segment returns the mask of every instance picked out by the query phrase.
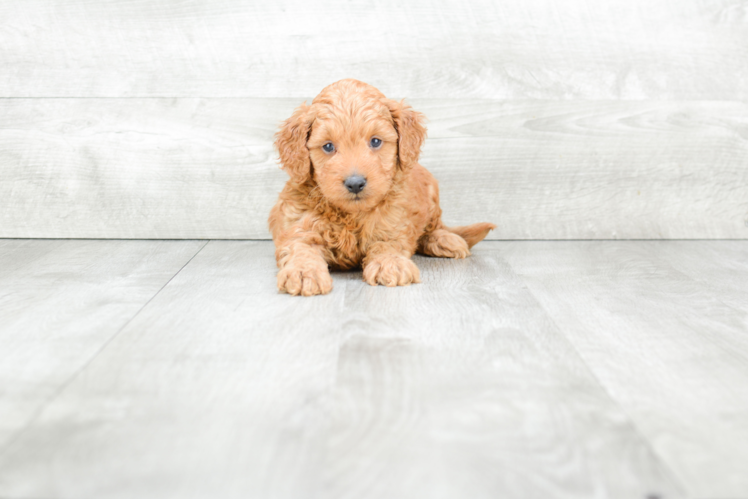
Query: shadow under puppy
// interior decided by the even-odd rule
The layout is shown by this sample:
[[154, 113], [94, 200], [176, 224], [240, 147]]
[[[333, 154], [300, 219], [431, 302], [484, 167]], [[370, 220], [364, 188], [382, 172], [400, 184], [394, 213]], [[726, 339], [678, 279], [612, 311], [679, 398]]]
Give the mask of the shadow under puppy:
[[270, 214], [269, 223], [276, 249], [278, 290], [294, 295], [328, 294], [333, 288], [329, 268], [343, 270], [363, 266], [363, 279], [370, 285], [398, 286], [419, 282], [419, 270], [410, 257], [416, 252], [435, 257], [464, 258], [470, 254], [469, 249], [484, 238], [496, 225], [485, 223], [449, 228], [442, 224], [437, 181], [418, 161], [420, 150], [426, 136], [422, 115], [403, 103], [388, 99], [374, 87], [352, 78], [329, 85], [309, 105], [303, 104], [282, 125], [275, 142], [283, 169], [291, 176]]

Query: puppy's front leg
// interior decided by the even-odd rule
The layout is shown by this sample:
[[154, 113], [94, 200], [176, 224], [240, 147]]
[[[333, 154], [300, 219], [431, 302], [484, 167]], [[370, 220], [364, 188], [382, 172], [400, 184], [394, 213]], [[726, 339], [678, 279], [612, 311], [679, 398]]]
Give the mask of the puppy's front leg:
[[387, 286], [402, 286], [420, 282], [420, 276], [418, 268], [410, 258], [410, 254], [398, 243], [390, 242], [378, 242], [369, 247], [363, 263], [363, 277], [365, 282], [373, 286], [379, 284]]
[[277, 284], [279, 291], [295, 295], [309, 296], [329, 293], [332, 289], [332, 280], [320, 246], [311, 244], [303, 240], [292, 240], [277, 249], [276, 255], [278, 264], [280, 269], [277, 276]]

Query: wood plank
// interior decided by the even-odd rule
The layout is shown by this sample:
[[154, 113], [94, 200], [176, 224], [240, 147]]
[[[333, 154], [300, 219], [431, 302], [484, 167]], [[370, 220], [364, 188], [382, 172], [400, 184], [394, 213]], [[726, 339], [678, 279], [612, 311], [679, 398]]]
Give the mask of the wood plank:
[[312, 4], [301, 0], [270, 2], [229, 1], [173, 2], [142, 0], [103, 2], [91, 0], [0, 2], [0, 67], [0, 97], [307, 97], [337, 79], [352, 77], [373, 83], [390, 96], [415, 98], [662, 99], [745, 100], [748, 96], [748, 31], [743, 2], [732, 0], [665, 0], [654, 3], [646, 0], [568, 0], [561, 3], [551, 0], [472, 1], [469, 5], [457, 0], [401, 2], [385, 0], [372, 4], [338, 0]]
[[670, 242], [651, 242], [644, 244], [644, 248], [652, 256], [666, 262], [669, 266], [694, 279], [710, 290], [718, 300], [735, 309], [748, 313], [748, 245], [741, 241], [710, 241], [690, 242], [687, 246], [677, 240]]
[[0, 496], [187, 497], [306, 497], [318, 482], [327, 416], [319, 408], [334, 381], [344, 292], [305, 300], [276, 293], [274, 253], [270, 242], [211, 242], [150, 303], [39, 417], [0, 461]]
[[[439, 179], [446, 223], [456, 225], [485, 220], [500, 225], [489, 237], [499, 239], [748, 238], [748, 131], [748, 106], [742, 102], [599, 101], [579, 102], [456, 100], [413, 100], [413, 105], [429, 117], [429, 136], [421, 160]], [[0, 99], [0, 237], [159, 238], [267, 239], [266, 217], [287, 177], [277, 167], [271, 139], [279, 121], [288, 116], [300, 100], [292, 99]]]
[[350, 275], [345, 306], [356, 313], [341, 344], [325, 485], [322, 497], [410, 498], [633, 497], [683, 495], [625, 415], [610, 399], [567, 341], [502, 258], [494, 243], [487, 243], [465, 261], [417, 258], [424, 285], [396, 289], [372, 288], [360, 282], [360, 275]]
[[748, 459], [748, 312], [729, 306], [723, 299], [728, 290], [715, 294], [714, 289], [676, 270], [689, 265], [689, 259], [679, 264], [682, 255], [706, 256], [697, 249], [706, 245], [727, 250], [711, 253], [717, 260], [705, 264], [707, 269], [721, 268], [720, 274], [742, 265], [736, 259], [744, 258], [747, 242], [722, 242], [698, 243], [696, 253], [689, 252], [694, 242], [662, 242], [662, 251], [652, 254], [659, 242], [534, 242], [499, 244], [500, 252], [517, 272], [615, 400], [621, 405], [639, 429], [693, 497], [742, 497], [748, 493], [745, 465]]
[[0, 380], [0, 451], [14, 438], [58, 391], [76, 375], [97, 353], [168, 281], [200, 249], [204, 242], [83, 241], [27, 240], [0, 240]]
[[335, 274], [333, 294], [310, 299], [276, 294], [272, 242], [210, 242], [38, 417], [0, 460], [0, 496], [258, 496], [262, 497], [417, 496], [678, 496], [682, 493], [645, 442], [498, 254], [486, 246], [465, 262], [418, 258], [424, 284], [396, 289], [363, 285], [360, 272]]

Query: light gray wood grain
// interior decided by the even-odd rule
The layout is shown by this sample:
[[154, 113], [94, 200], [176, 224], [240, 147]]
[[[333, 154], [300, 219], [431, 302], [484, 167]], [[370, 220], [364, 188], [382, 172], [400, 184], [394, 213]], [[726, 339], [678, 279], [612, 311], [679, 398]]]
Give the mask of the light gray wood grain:
[[[736, 271], [745, 274], [746, 242], [540, 242], [500, 244], [498, 248], [615, 400], [625, 409], [643, 435], [649, 439], [658, 455], [669, 464], [690, 495], [697, 497], [744, 497], [748, 492], [748, 477], [745, 472], [748, 461], [748, 337], [748, 310], [734, 307], [735, 300], [745, 296], [745, 276], [742, 286], [730, 291], [731, 280], [718, 277]], [[716, 272], [712, 278], [702, 279], [710, 271]], [[702, 264], [696, 265], [694, 258], [702, 258]]]
[[403, 2], [384, 0], [377, 3], [334, 1], [313, 4], [299, 0], [259, 2], [221, 0], [185, 2], [139, 0], [121, 1], [73, 0], [0, 1], [0, 97], [118, 97], [123, 96], [304, 97], [315, 94], [325, 85], [348, 76], [370, 82], [394, 97], [445, 97], [573, 99], [694, 99], [743, 100], [748, 96], [748, 18], [743, 0], [686, 0], [653, 2], [646, 0], [570, 0], [559, 2], [551, 0], [471, 1], [469, 5], [457, 0]]
[[306, 497], [315, 490], [324, 454], [322, 431], [329, 420], [321, 405], [334, 382], [344, 296], [343, 292], [304, 301], [276, 293], [274, 253], [270, 242], [210, 242], [87, 367], [0, 459], [0, 496], [114, 496], [159, 497], [258, 496]]
[[685, 246], [682, 242], [650, 242], [643, 245], [646, 251], [680, 272], [694, 279], [704, 286], [709, 288], [712, 294], [720, 301], [740, 311], [748, 314], [748, 245], [740, 241], [710, 241], [692, 242]]
[[159, 242], [55, 241], [0, 240], [0, 375], [0, 450], [24, 428], [34, 416], [137, 313], [200, 248], [205, 242]]
[[[748, 107], [742, 102], [700, 102], [424, 100], [411, 101], [431, 122], [421, 162], [439, 179], [445, 222], [456, 225], [486, 220], [499, 224], [490, 239], [748, 238]], [[288, 176], [278, 169], [271, 139], [279, 121], [289, 115], [300, 99], [9, 99], [0, 102], [0, 237], [153, 238], [268, 238], [267, 215]]]
[[683, 492], [623, 412], [612, 400], [514, 273], [488, 243], [465, 262], [418, 258], [424, 284], [399, 289], [373, 288], [360, 282], [360, 272], [335, 274], [332, 295], [298, 299], [276, 294], [272, 242], [210, 242], [47, 407], [0, 459], [0, 494], [4, 496], [419, 496], [681, 496]]
[[360, 274], [347, 274], [346, 307], [356, 315], [347, 325], [339, 356], [334, 410], [329, 442], [324, 496], [349, 498], [432, 497], [452, 498], [539, 497], [611, 497], [677, 496], [683, 493], [622, 411], [610, 399], [575, 351], [491, 244], [475, 248], [474, 255], [467, 260], [417, 258], [424, 284], [399, 289], [374, 288], [360, 282]]

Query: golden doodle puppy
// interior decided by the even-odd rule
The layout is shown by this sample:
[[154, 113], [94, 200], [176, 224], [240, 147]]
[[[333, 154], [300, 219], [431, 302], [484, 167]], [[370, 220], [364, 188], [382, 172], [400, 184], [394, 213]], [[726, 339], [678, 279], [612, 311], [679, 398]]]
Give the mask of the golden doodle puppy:
[[330, 293], [333, 284], [329, 268], [343, 270], [362, 266], [364, 280], [371, 285], [397, 286], [420, 282], [419, 270], [410, 257], [416, 252], [435, 257], [464, 258], [470, 254], [469, 249], [484, 238], [496, 226], [488, 222], [459, 227], [447, 227], [442, 224], [437, 181], [418, 161], [420, 150], [426, 136], [422, 115], [403, 103], [388, 99], [373, 86], [349, 78], [328, 86], [309, 105], [303, 104], [281, 126], [275, 142], [283, 169], [291, 176], [270, 214], [269, 223], [276, 249], [278, 290], [289, 294], [306, 296]]

